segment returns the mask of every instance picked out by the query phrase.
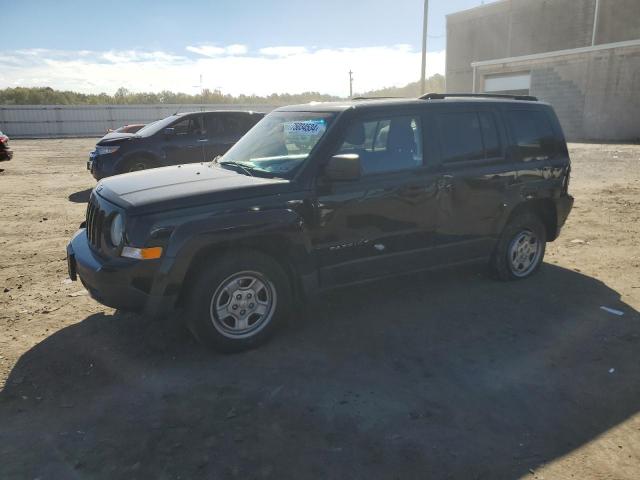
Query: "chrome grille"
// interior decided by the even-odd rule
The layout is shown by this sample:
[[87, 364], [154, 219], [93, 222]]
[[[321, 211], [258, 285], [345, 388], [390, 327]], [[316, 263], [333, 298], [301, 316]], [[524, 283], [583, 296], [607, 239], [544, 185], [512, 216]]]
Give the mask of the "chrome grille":
[[105, 219], [105, 212], [100, 207], [93, 195], [90, 198], [87, 208], [86, 219], [86, 230], [89, 243], [97, 249], [100, 249], [102, 238], [104, 221]]

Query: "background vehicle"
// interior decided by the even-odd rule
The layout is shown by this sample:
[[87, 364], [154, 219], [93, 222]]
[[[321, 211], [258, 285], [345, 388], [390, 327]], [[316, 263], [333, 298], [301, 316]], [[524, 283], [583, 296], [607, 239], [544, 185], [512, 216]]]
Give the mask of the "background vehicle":
[[135, 133], [112, 132], [104, 136], [97, 144], [95, 150], [91, 152], [87, 168], [97, 180], [117, 174], [171, 165], [209, 161], [224, 153], [264, 116], [264, 114], [244, 111], [217, 111], [215, 112], [200, 112], [176, 114], [147, 125]]
[[0, 161], [7, 161], [12, 159], [13, 155], [13, 151], [9, 147], [9, 137], [0, 131]]
[[93, 297], [111, 307], [157, 313], [175, 307], [184, 308], [192, 333], [205, 343], [226, 351], [248, 348], [265, 340], [287, 314], [292, 298], [301, 298], [316, 291], [409, 272], [468, 262], [488, 261], [494, 275], [501, 280], [520, 280], [535, 273], [543, 261], [546, 243], [556, 239], [574, 203], [568, 192], [570, 164], [565, 138], [552, 108], [527, 96], [507, 99], [429, 95], [417, 100], [388, 100], [282, 107], [266, 117], [215, 164], [173, 167], [103, 180], [91, 195], [85, 224], [68, 245], [70, 279], [79, 276]]
[[116, 129], [109, 129], [107, 133], [113, 133], [111, 132], [122, 133], [135, 133], [145, 126], [145, 124], [129, 124]]

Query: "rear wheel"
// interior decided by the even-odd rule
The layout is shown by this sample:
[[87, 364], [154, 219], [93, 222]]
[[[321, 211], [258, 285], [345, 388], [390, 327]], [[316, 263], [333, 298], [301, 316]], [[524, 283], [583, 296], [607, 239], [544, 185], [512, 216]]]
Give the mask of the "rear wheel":
[[269, 257], [252, 251], [231, 252], [203, 269], [194, 280], [187, 299], [187, 325], [196, 338], [202, 343], [217, 350], [225, 352], [235, 352], [255, 347], [265, 342], [273, 333], [289, 313], [291, 301], [291, 291], [288, 279], [280, 266]]
[[492, 271], [496, 277], [502, 280], [517, 280], [529, 277], [538, 270], [543, 261], [546, 245], [546, 230], [540, 219], [532, 213], [524, 213], [510, 220], [504, 229], [501, 235], [491, 260], [490, 265]]

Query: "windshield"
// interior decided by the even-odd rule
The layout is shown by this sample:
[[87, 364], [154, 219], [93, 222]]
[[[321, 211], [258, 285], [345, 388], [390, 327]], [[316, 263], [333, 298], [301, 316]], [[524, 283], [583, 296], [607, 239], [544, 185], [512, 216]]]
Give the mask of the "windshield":
[[147, 137], [153, 135], [163, 129], [169, 126], [173, 122], [179, 118], [177, 115], [172, 115], [165, 118], [148, 124], [136, 132], [136, 136]]
[[275, 112], [268, 115], [263, 119], [235, 144], [220, 160], [220, 164], [231, 163], [237, 164], [251, 171], [262, 172], [279, 177], [290, 178], [294, 173], [305, 161], [315, 146], [323, 136], [335, 115], [328, 113], [294, 112]]

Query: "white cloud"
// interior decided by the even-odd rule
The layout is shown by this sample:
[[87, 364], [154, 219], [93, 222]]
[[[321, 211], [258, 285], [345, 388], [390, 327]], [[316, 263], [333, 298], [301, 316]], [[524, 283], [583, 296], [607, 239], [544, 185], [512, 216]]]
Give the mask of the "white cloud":
[[225, 49], [222, 47], [211, 46], [207, 45], [201, 46], [187, 46], [186, 50], [197, 54], [209, 57], [215, 57], [223, 55], [225, 53]]
[[239, 44], [234, 44], [226, 47], [226, 53], [230, 55], [245, 55], [248, 51], [248, 50], [247, 46]]
[[[185, 55], [177, 55], [169, 52], [133, 50], [109, 51], [66, 51], [34, 49], [5, 52], [0, 51], [0, 88], [19, 86], [48, 86], [90, 93], [106, 92], [112, 93], [121, 86], [133, 91], [155, 91], [168, 90], [196, 93], [199, 76], [203, 75], [203, 87], [211, 89], [220, 88], [224, 93], [241, 94], [299, 93], [305, 91], [315, 91], [342, 96], [348, 95], [348, 70], [354, 71], [354, 89], [359, 92], [390, 86], [402, 86], [419, 78], [420, 70], [420, 53], [408, 45], [378, 46], [354, 48], [310, 48], [298, 46], [273, 46], [251, 51], [244, 45], [217, 46], [211, 45], [187, 46]], [[444, 51], [427, 54], [427, 74], [444, 73]]]
[[[131, 50], [123, 51], [112, 51], [101, 53], [100, 58], [114, 64], [120, 64], [134, 62], [167, 62], [165, 63], [184, 60], [187, 58], [169, 54], [161, 51], [150, 51], [152, 52]], [[77, 52], [79, 57], [87, 57], [91, 55], [91, 52], [86, 51]]]
[[213, 58], [223, 56], [238, 56], [245, 55], [248, 51], [247, 46], [239, 44], [233, 44], [225, 47], [221, 47], [213, 45], [187, 46], [185, 50], [207, 57], [211, 57]]
[[308, 49], [306, 47], [298, 46], [276, 46], [274, 47], [269, 47], [261, 48], [259, 51], [260, 54], [267, 56], [285, 57], [294, 55], [298, 55], [308, 53]]

